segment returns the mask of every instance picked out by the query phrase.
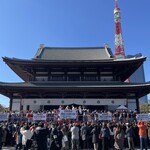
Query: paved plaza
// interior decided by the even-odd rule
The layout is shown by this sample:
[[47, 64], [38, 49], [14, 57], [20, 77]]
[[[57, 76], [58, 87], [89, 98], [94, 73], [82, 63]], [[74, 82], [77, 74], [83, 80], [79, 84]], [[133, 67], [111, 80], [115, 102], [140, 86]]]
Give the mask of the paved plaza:
[[2, 150], [15, 150], [15, 147], [3, 147]]

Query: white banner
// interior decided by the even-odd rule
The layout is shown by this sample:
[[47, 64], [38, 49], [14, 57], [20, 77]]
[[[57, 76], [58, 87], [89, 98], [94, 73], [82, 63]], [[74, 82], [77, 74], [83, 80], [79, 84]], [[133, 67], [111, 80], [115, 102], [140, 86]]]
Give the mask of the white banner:
[[8, 119], [8, 114], [6, 113], [0, 113], [0, 121], [7, 121]]
[[138, 114], [137, 113], [136, 118], [139, 122], [141, 120], [146, 121], [150, 121], [150, 114]]
[[46, 119], [46, 114], [33, 114], [33, 121], [45, 121]]
[[105, 114], [101, 113], [103, 114], [98, 114], [98, 120], [112, 120], [112, 115], [110, 114]]
[[59, 114], [59, 118], [62, 119], [76, 119], [77, 115], [76, 110], [60, 110]]

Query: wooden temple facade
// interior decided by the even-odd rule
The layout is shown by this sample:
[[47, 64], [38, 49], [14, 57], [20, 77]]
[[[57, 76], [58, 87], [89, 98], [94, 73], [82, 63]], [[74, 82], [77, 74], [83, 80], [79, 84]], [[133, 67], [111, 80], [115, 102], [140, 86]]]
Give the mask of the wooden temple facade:
[[5, 96], [10, 98], [10, 110], [37, 110], [41, 108], [47, 109], [51, 107], [62, 105], [72, 105], [72, 104], [89, 106], [90, 107], [95, 106], [100, 108], [102, 107], [105, 109], [111, 109], [112, 106], [127, 105], [131, 103], [135, 103], [135, 109], [139, 110], [139, 98], [140, 98], [150, 93], [150, 82], [140, 83], [131, 83], [123, 82], [127, 79], [143, 64], [146, 59], [146, 56], [135, 56], [128, 58], [127, 57], [119, 59], [116, 59], [112, 53], [110, 48], [106, 47], [75, 48], [57, 48], [45, 47], [41, 45], [34, 57], [35, 58], [29, 60], [13, 58], [3, 57], [3, 61], [24, 81], [20, 83], [12, 83], [0, 82], [0, 93]]

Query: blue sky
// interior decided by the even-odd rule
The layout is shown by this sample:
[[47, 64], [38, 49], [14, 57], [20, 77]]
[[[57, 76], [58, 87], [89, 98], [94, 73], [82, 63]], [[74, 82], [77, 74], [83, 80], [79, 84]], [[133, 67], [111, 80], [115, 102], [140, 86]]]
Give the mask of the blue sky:
[[[0, 72], [0, 82], [18, 82], [23, 81], [3, 62], [2, 57], [6, 56], [9, 57], [14, 57], [22, 59], [32, 59], [34, 56], [41, 43], [43, 43], [48, 47], [93, 47], [104, 46], [105, 42], [109, 44], [114, 54], [114, 36], [115, 32], [114, 15], [113, 13], [115, 5], [115, 0], [0, 0]], [[150, 59], [150, 0], [119, 0], [119, 6], [121, 10], [121, 20], [124, 43], [125, 51], [125, 55], [129, 54], [133, 55], [141, 52], [145, 56], [147, 56], [147, 60], [144, 64], [146, 81], [150, 81], [150, 72], [149, 74]], [[0, 103], [6, 106], [10, 105], [9, 104], [9, 99], [3, 96], [0, 96]]]

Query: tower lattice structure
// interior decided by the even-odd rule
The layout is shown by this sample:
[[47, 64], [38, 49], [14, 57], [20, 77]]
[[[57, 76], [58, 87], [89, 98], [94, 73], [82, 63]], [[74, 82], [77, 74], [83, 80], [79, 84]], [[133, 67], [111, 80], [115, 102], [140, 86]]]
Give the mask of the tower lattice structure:
[[121, 24], [120, 9], [118, 5], [118, 0], [115, 0], [115, 6], [114, 13], [115, 27], [115, 57], [118, 58], [124, 58], [125, 54], [124, 50], [124, 46], [122, 34]]
[[[125, 57], [124, 46], [122, 34], [121, 24], [120, 9], [118, 5], [118, 0], [115, 0], [115, 7], [114, 12], [115, 28], [115, 57], [118, 58], [123, 58]], [[130, 81], [131, 83], [130, 78], [128, 78], [124, 81], [130, 83]]]

